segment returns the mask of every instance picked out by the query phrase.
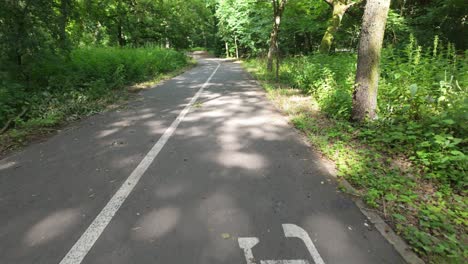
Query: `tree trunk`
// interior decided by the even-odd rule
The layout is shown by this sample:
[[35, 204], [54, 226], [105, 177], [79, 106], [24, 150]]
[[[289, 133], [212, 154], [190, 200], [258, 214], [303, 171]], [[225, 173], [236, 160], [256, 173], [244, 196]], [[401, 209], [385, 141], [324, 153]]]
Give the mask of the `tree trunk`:
[[204, 43], [204, 47], [207, 48], [208, 48], [207, 43], [207, 38], [204, 30], [202, 30], [202, 34]]
[[123, 34], [122, 24], [120, 20], [118, 21], [117, 30], [117, 37], [120, 48], [121, 47], [125, 46], [126, 43]]
[[60, 20], [59, 27], [60, 25], [59, 32], [59, 43], [60, 47], [64, 50], [68, 48], [68, 39], [66, 31], [66, 27], [68, 22], [69, 16], [70, 0], [61, 0], [60, 11], [61, 12], [60, 16]]
[[15, 55], [18, 68], [19, 66], [19, 68], [21, 72], [22, 60], [22, 55], [19, 49], [17, 49], [19, 48], [15, 49]]
[[324, 0], [333, 8], [332, 15], [328, 23], [328, 26], [324, 35], [322, 39], [321, 44], [319, 50], [322, 53], [329, 53], [330, 49], [333, 42], [334, 36], [341, 24], [342, 18], [345, 13], [351, 6], [355, 4], [355, 2], [347, 3], [347, 0]]
[[273, 27], [272, 31], [270, 35], [270, 43], [267, 61], [267, 69], [270, 73], [271, 72], [273, 67], [273, 57], [278, 51], [278, 36], [281, 19], [287, 0], [272, 0], [273, 10], [273, 14], [274, 20]]
[[276, 56], [276, 73], [275, 71], [276, 82], [279, 83], [279, 78], [280, 62], [280, 56], [278, 48], [277, 47]]
[[308, 54], [309, 53], [312, 51], [312, 42], [311, 40], [310, 33], [307, 33], [306, 31], [305, 36], [306, 40], [304, 45], [306, 46], [304, 48]]
[[227, 41], [225, 41], [226, 56], [226, 58], [229, 58], [230, 56], [229, 50], [229, 46]]
[[372, 120], [376, 118], [377, 98], [379, 71], [379, 67], [380, 57], [386, 22], [390, 4], [390, 0], [368, 0], [365, 8], [360, 36], [358, 55], [358, 61], [355, 82], [355, 89], [353, 95], [352, 119], [359, 122], [367, 120]]
[[125, 15], [123, 9], [122, 5], [122, 1], [118, 1], [117, 6], [117, 39], [120, 47], [121, 47], [125, 46], [126, 42], [123, 32], [123, 19]]
[[234, 38], [235, 36], [235, 45], [236, 59], [239, 59], [239, 53], [238, 48], [237, 37], [235, 34]]

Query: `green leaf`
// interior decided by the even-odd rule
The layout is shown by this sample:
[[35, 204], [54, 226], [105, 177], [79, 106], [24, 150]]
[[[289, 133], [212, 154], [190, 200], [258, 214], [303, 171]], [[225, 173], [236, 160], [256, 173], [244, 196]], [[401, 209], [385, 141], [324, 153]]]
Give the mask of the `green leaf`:
[[453, 150], [449, 152], [451, 153], [451, 154], [455, 156], [465, 156], [465, 154], [457, 150]]
[[455, 124], [455, 121], [451, 119], [446, 119], [441, 121], [446, 124], [451, 125]]
[[396, 219], [402, 221], [406, 221], [406, 217], [400, 214], [394, 213], [396, 214], [391, 215]]
[[418, 85], [416, 84], [411, 84], [409, 88], [410, 89], [411, 97], [414, 97], [416, 94], [418, 90]]

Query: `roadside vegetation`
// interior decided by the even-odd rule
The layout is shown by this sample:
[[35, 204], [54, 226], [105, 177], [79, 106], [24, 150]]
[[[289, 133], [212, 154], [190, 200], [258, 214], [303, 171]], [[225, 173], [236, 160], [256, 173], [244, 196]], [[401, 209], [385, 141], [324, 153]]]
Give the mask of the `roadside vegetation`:
[[278, 83], [274, 74], [265, 69], [266, 59], [249, 59], [243, 64], [257, 79], [261, 80], [271, 99], [287, 114], [294, 125], [306, 134], [308, 138], [323, 155], [335, 162], [339, 176], [345, 178], [357, 188], [368, 206], [378, 209], [382, 215], [413, 247], [418, 253], [425, 256], [435, 263], [447, 262], [462, 263], [467, 256], [467, 206], [466, 193], [468, 161], [465, 154], [467, 150], [467, 76], [468, 58], [464, 55], [456, 55], [451, 45], [441, 45], [436, 38], [432, 49], [422, 50], [412, 41], [402, 50], [388, 48], [384, 50], [379, 95], [378, 119], [371, 123], [358, 124], [350, 122], [356, 55], [351, 53], [329, 55], [317, 54], [283, 60]]
[[10, 79], [2, 79], [0, 86], [0, 125], [2, 129], [0, 137], [0, 152], [19, 146], [27, 141], [28, 137], [46, 134], [65, 122], [69, 122], [101, 111], [110, 105], [118, 103], [128, 97], [128, 89], [123, 89], [130, 85], [142, 82], [155, 81], [186, 66], [189, 61], [185, 55], [173, 50], [154, 47], [138, 48], [108, 48], [90, 47], [88, 48], [79, 48], [71, 51], [68, 58], [46, 55], [28, 65], [32, 69], [29, 73], [27, 82], [16, 82]]

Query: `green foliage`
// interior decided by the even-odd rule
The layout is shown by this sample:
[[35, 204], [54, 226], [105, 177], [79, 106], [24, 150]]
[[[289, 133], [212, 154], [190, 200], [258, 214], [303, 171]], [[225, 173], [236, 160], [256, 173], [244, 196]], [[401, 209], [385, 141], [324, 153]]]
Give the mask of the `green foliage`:
[[459, 50], [463, 50], [467, 49], [466, 34], [467, 36], [466, 19], [466, 15], [468, 12], [468, 6], [465, 0], [434, 0], [430, 1], [416, 0], [406, 1], [400, 0], [395, 2], [395, 9], [398, 9], [401, 15], [405, 18], [406, 22], [418, 39], [426, 45], [430, 44], [432, 40], [431, 37], [438, 34], [444, 41], [448, 41], [455, 44]]
[[332, 116], [345, 118], [349, 117], [351, 106], [351, 88], [354, 81], [354, 72], [356, 56], [352, 54], [343, 54], [330, 56], [322, 54], [317, 54], [313, 56], [294, 58], [286, 60], [282, 70], [286, 76], [289, 76], [288, 83], [291, 83], [295, 88], [299, 88], [305, 92], [313, 95], [316, 99], [321, 109]]
[[[466, 43], [463, 36], [467, 35], [466, 30], [466, 20], [467, 6], [464, 0], [394, 0], [388, 16], [385, 37], [385, 42], [398, 46], [407, 45], [410, 34], [414, 34], [420, 41], [422, 46], [429, 47], [432, 43], [432, 36], [437, 35], [445, 42], [450, 41], [460, 50], [466, 49]], [[228, 42], [232, 54], [234, 47], [234, 40], [236, 35], [243, 58], [265, 54], [272, 24], [272, 10], [270, 1], [234, 0], [212, 0], [215, 8], [215, 16], [218, 26], [218, 34], [222, 40]], [[331, 14], [330, 6], [324, 1], [296, 0], [289, 0], [281, 21], [280, 48], [282, 54], [308, 54], [317, 50], [326, 29], [328, 20]], [[334, 43], [331, 50], [352, 50], [356, 48], [359, 39], [360, 27], [365, 1], [357, 1], [356, 5], [349, 9], [343, 17], [342, 24], [334, 36]], [[222, 49], [225, 43], [218, 43], [218, 48]]]
[[[449, 184], [461, 191], [466, 185], [466, 139], [468, 118], [467, 113], [467, 76], [468, 58], [463, 55], [456, 55], [452, 45], [443, 47], [436, 38], [431, 49], [424, 49], [416, 44], [413, 39], [403, 51], [389, 47], [385, 49], [382, 60], [382, 69], [378, 101], [379, 107], [379, 120], [362, 128], [361, 138], [384, 147], [391, 153], [404, 153], [413, 161], [423, 166], [424, 176], [429, 179], [436, 179], [445, 184]], [[329, 56], [318, 54], [306, 57], [288, 58], [284, 60], [280, 80], [313, 96], [323, 112], [334, 118], [349, 120], [351, 110], [351, 100], [355, 71], [355, 55], [343, 53]], [[258, 66], [264, 62], [256, 61]], [[269, 79], [273, 76], [264, 75]], [[374, 135], [379, 130], [379, 136]]]
[[265, 1], [235, 0], [227, 0], [225, 1], [217, 1], [216, 10], [215, 14], [218, 21], [219, 30], [218, 35], [226, 42], [230, 48], [229, 53], [234, 55], [235, 39], [237, 39], [241, 54], [256, 55], [265, 52], [267, 45], [272, 22], [271, 20], [272, 12], [270, 3]]
[[[180, 68], [187, 64], [187, 59], [184, 54], [171, 50], [152, 47], [140, 48], [85, 48], [73, 50], [67, 59], [54, 56], [42, 56], [40, 60], [30, 64], [31, 69], [28, 83], [15, 82], [11, 80], [2, 80], [0, 88], [0, 127], [13, 118], [14, 128], [20, 128], [25, 126], [42, 127], [53, 126], [65, 120], [71, 120], [81, 116], [94, 113], [116, 98], [117, 94], [113, 91], [131, 83], [144, 81]], [[23, 109], [27, 109], [27, 113], [19, 118], [15, 118]]]

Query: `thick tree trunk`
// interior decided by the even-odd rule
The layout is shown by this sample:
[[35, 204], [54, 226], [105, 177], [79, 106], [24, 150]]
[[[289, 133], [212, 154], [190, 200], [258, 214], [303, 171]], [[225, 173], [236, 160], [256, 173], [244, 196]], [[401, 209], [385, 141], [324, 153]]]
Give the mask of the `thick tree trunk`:
[[386, 22], [390, 4], [390, 0], [368, 0], [365, 8], [360, 36], [358, 55], [358, 61], [355, 82], [355, 89], [353, 95], [352, 119], [359, 122], [367, 120], [372, 120], [376, 118], [377, 98], [379, 71], [379, 67], [380, 57]]
[[355, 2], [347, 3], [347, 0], [324, 0], [333, 8], [332, 15], [328, 23], [328, 26], [324, 35], [322, 39], [321, 44], [319, 50], [322, 53], [329, 53], [330, 49], [333, 42], [334, 36], [339, 27], [340, 27], [343, 16], [350, 7], [355, 4]]
[[287, 0], [272, 0], [273, 10], [274, 20], [273, 27], [272, 31], [270, 35], [270, 43], [268, 55], [267, 60], [267, 69], [270, 73], [271, 72], [273, 68], [273, 56], [278, 54], [278, 37], [281, 19]]

